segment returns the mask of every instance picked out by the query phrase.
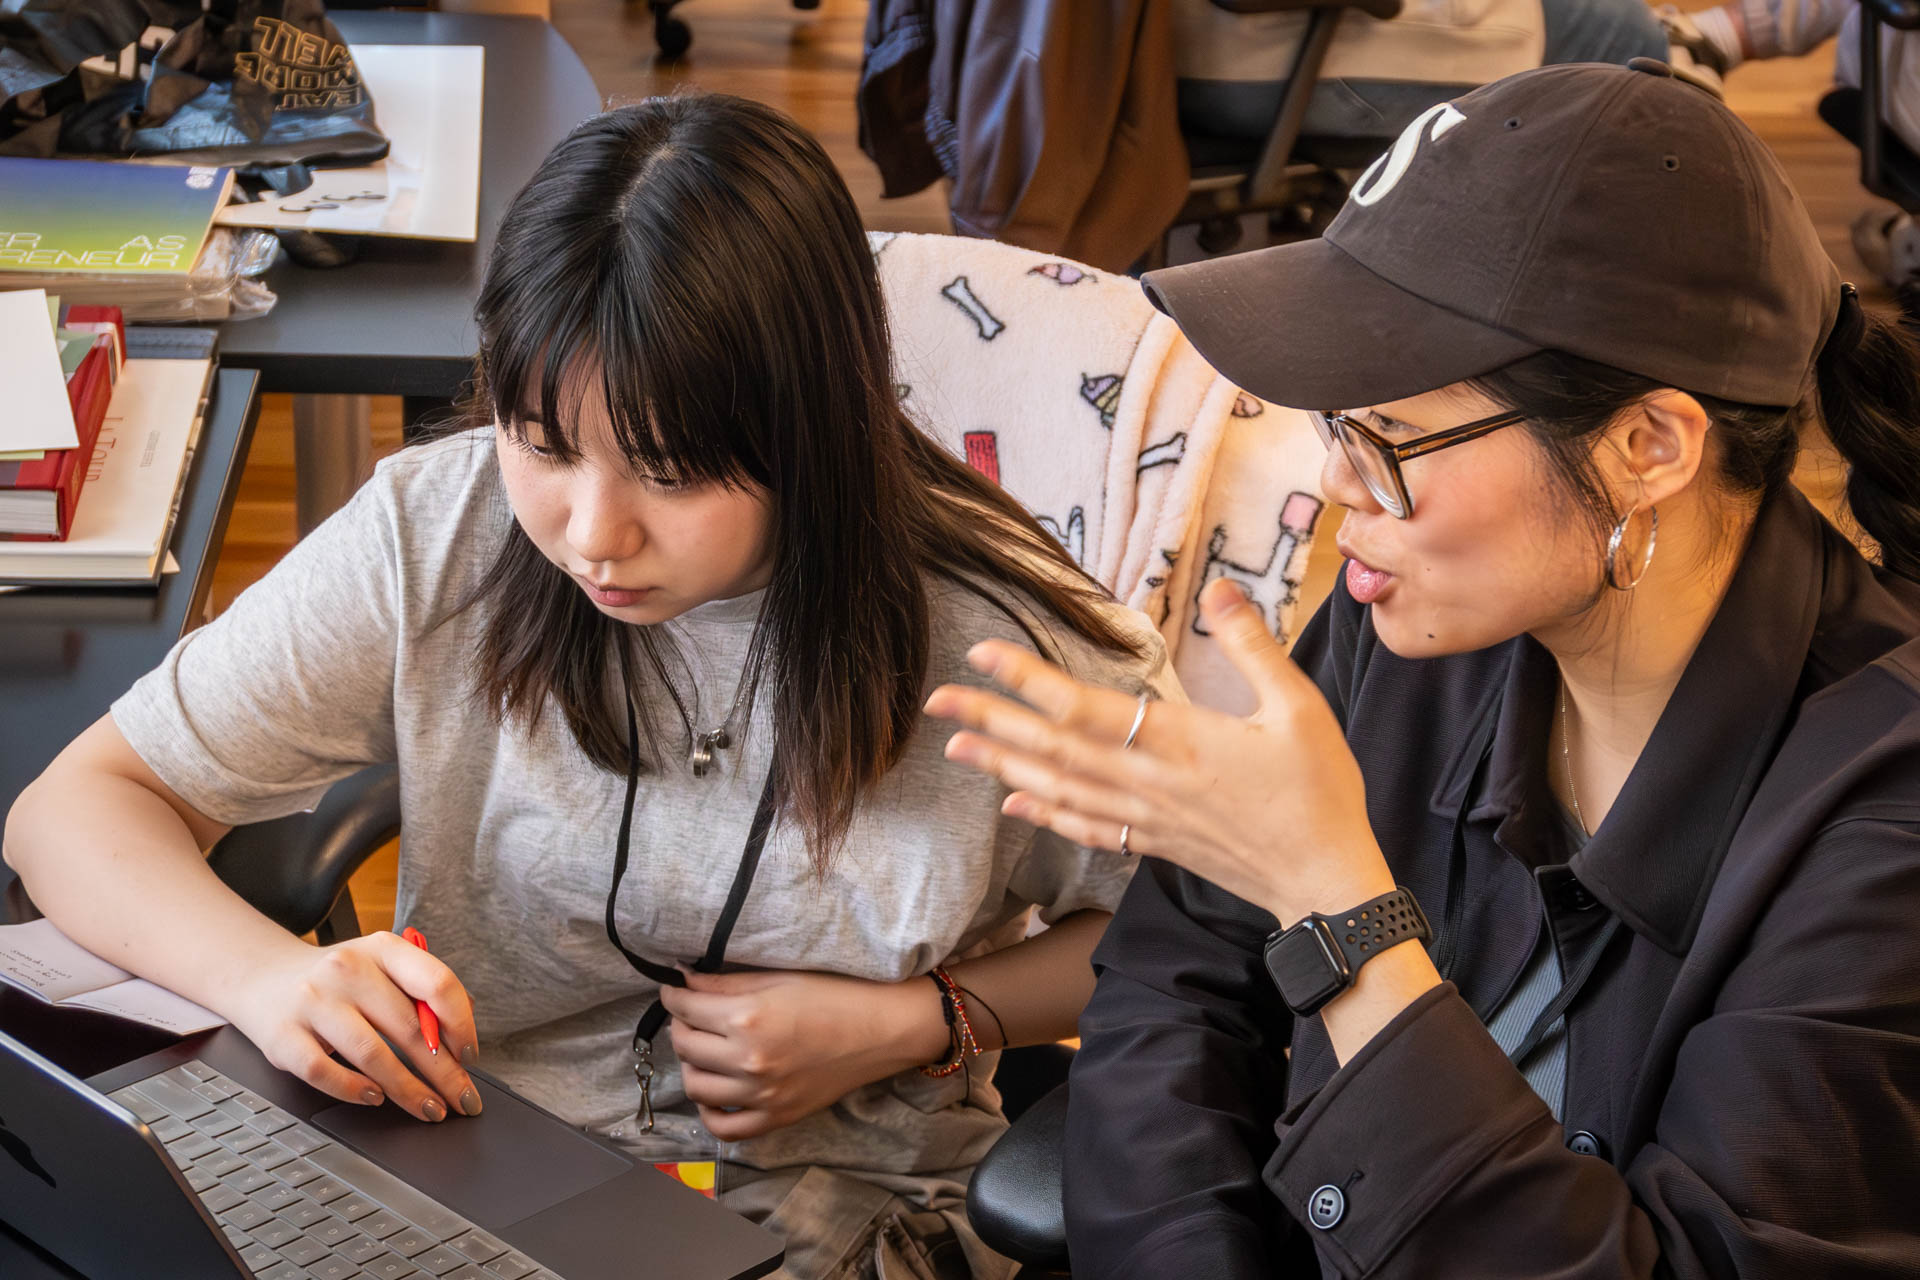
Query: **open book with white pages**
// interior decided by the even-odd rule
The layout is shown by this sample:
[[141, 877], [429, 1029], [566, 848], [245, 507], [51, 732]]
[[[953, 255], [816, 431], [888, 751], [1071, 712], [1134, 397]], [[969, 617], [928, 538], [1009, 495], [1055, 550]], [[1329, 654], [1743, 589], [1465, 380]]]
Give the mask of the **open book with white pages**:
[[0, 926], [0, 980], [50, 1005], [101, 1012], [183, 1035], [224, 1025], [225, 1019], [200, 1005], [104, 961], [63, 934], [51, 921], [43, 919], [24, 924]]

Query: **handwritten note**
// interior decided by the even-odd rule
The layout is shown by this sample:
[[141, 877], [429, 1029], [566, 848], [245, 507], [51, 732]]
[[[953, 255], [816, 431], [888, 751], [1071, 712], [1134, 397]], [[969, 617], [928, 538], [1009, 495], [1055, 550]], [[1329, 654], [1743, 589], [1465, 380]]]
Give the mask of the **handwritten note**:
[[197, 1004], [100, 959], [63, 934], [52, 922], [44, 919], [20, 925], [0, 926], [0, 979], [51, 1005], [102, 1012], [183, 1035], [223, 1025], [226, 1020]]

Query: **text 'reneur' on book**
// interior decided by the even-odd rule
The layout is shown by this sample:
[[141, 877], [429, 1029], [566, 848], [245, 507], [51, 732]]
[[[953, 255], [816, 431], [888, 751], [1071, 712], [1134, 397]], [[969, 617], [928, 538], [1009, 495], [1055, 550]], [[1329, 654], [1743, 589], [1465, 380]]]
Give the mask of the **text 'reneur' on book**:
[[5, 287], [5, 272], [38, 277], [63, 274], [183, 274], [190, 271], [204, 248], [213, 217], [230, 196], [232, 171], [223, 167], [151, 165], [101, 161], [0, 157], [0, 289]]

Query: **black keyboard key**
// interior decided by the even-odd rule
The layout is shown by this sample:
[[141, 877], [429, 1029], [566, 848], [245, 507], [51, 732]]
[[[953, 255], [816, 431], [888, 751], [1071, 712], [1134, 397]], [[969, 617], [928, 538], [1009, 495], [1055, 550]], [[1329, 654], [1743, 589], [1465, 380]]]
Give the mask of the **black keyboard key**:
[[245, 1202], [245, 1197], [239, 1192], [227, 1186], [217, 1184], [201, 1195], [202, 1201], [213, 1214], [221, 1214]]
[[410, 1225], [400, 1232], [389, 1237], [383, 1241], [387, 1248], [409, 1257], [426, 1252], [440, 1244], [430, 1234]]
[[275, 1180], [273, 1175], [265, 1171], [247, 1165], [243, 1160], [240, 1168], [233, 1172], [221, 1176], [222, 1182], [240, 1192], [248, 1194], [273, 1184]]
[[196, 1133], [185, 1121], [170, 1115], [166, 1115], [156, 1122], [149, 1122], [152, 1132], [164, 1143], [177, 1142]]
[[252, 1113], [246, 1122], [249, 1126], [269, 1135], [277, 1135], [289, 1129], [295, 1129], [297, 1133], [306, 1131], [296, 1129], [297, 1121], [289, 1114], [275, 1107], [264, 1111]]
[[178, 1164], [184, 1165], [190, 1162], [195, 1162], [212, 1153], [226, 1150], [214, 1139], [200, 1133], [190, 1131], [190, 1135], [167, 1146], [168, 1155]]
[[350, 1223], [374, 1214], [380, 1207], [357, 1193], [351, 1193], [346, 1196], [328, 1203], [329, 1210]]
[[303, 1200], [279, 1212], [279, 1218], [303, 1230], [331, 1217], [323, 1208], [309, 1201]]
[[465, 1258], [443, 1245], [439, 1245], [434, 1248], [412, 1257], [411, 1261], [418, 1267], [437, 1277], [443, 1276], [466, 1264]]
[[267, 1210], [249, 1202], [244, 1202], [220, 1214], [220, 1221], [225, 1224], [234, 1226], [250, 1231], [274, 1221], [273, 1215]]
[[212, 1112], [212, 1105], [181, 1085], [163, 1076], [157, 1076], [131, 1086], [138, 1092], [151, 1099], [179, 1118], [188, 1120]]
[[204, 1170], [196, 1169], [187, 1169], [182, 1173], [190, 1187], [195, 1193], [201, 1193], [220, 1185], [217, 1178]]
[[188, 1121], [196, 1130], [211, 1137], [216, 1137], [240, 1127], [240, 1122], [219, 1112], [210, 1110], [206, 1113], [192, 1118]]
[[337, 1218], [329, 1216], [326, 1220], [314, 1224], [304, 1231], [307, 1238], [315, 1240], [331, 1249], [336, 1249], [352, 1239], [358, 1234], [350, 1225]]
[[266, 1145], [246, 1153], [247, 1160], [255, 1167], [273, 1171], [298, 1159], [293, 1153], [270, 1141]]
[[412, 1225], [387, 1210], [381, 1209], [374, 1213], [356, 1221], [355, 1226], [363, 1233], [378, 1240], [383, 1240]]
[[302, 1239], [300, 1230], [291, 1224], [277, 1218], [252, 1229], [253, 1239], [276, 1249], [282, 1249], [289, 1244]]
[[516, 1252], [510, 1252], [484, 1265], [482, 1269], [503, 1280], [522, 1280], [538, 1269], [537, 1265], [523, 1255]]
[[364, 1235], [360, 1235], [340, 1246], [336, 1252], [359, 1265], [364, 1265], [372, 1259], [388, 1252], [383, 1248], [379, 1242]]
[[[328, 1250], [313, 1240], [297, 1235], [279, 1248], [280, 1256], [301, 1266], [311, 1268], [313, 1263], [330, 1256]], [[287, 1227], [283, 1222], [278, 1226]]]
[[199, 1169], [223, 1179], [232, 1174], [250, 1167], [245, 1158], [221, 1148], [217, 1148], [203, 1156], [194, 1158], [194, 1168]]
[[359, 1268], [345, 1259], [337, 1256], [330, 1256], [321, 1261], [307, 1264], [307, 1275], [314, 1280], [350, 1280], [363, 1274]]
[[307, 1184], [301, 1188], [304, 1195], [318, 1203], [326, 1204], [350, 1195], [351, 1189], [347, 1185], [330, 1176], [323, 1177]]
[[279, 1260], [278, 1255], [264, 1244], [250, 1242], [239, 1249], [240, 1257], [250, 1270], [256, 1272], [272, 1265]]
[[386, 1253], [365, 1265], [365, 1274], [375, 1280], [403, 1280], [407, 1277], [420, 1276], [419, 1271], [407, 1260], [391, 1253]]
[[265, 1136], [247, 1128], [241, 1127], [220, 1136], [217, 1140], [221, 1145], [238, 1154], [244, 1155], [270, 1144], [270, 1140]]
[[323, 1175], [321, 1170], [303, 1159], [296, 1159], [291, 1162], [275, 1169], [275, 1176], [292, 1186], [301, 1187]]
[[449, 1247], [457, 1251], [470, 1261], [476, 1263], [487, 1262], [506, 1251], [506, 1246], [499, 1240], [476, 1228], [461, 1237], [448, 1242]]
[[259, 1280], [306, 1280], [305, 1274], [293, 1264], [282, 1261], [258, 1273]]
[[249, 1194], [249, 1199], [271, 1212], [276, 1212], [302, 1200], [300, 1192], [286, 1184], [277, 1182]]
[[217, 1071], [199, 1060], [193, 1060], [178, 1069], [198, 1082], [202, 1082], [222, 1078]]
[[301, 1155], [308, 1155], [329, 1145], [329, 1141], [314, 1131], [295, 1125], [273, 1135], [283, 1145]]
[[151, 1126], [164, 1119], [171, 1118], [171, 1113], [163, 1106], [128, 1086], [108, 1096], [130, 1111], [143, 1122]]

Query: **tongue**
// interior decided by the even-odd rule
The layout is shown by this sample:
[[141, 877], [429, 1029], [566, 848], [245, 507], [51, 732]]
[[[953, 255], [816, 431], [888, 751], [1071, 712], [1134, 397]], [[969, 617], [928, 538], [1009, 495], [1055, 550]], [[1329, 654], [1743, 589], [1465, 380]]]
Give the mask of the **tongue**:
[[1391, 574], [1368, 567], [1357, 561], [1348, 561], [1346, 569], [1346, 582], [1349, 592], [1358, 603], [1371, 604], [1393, 578]]

